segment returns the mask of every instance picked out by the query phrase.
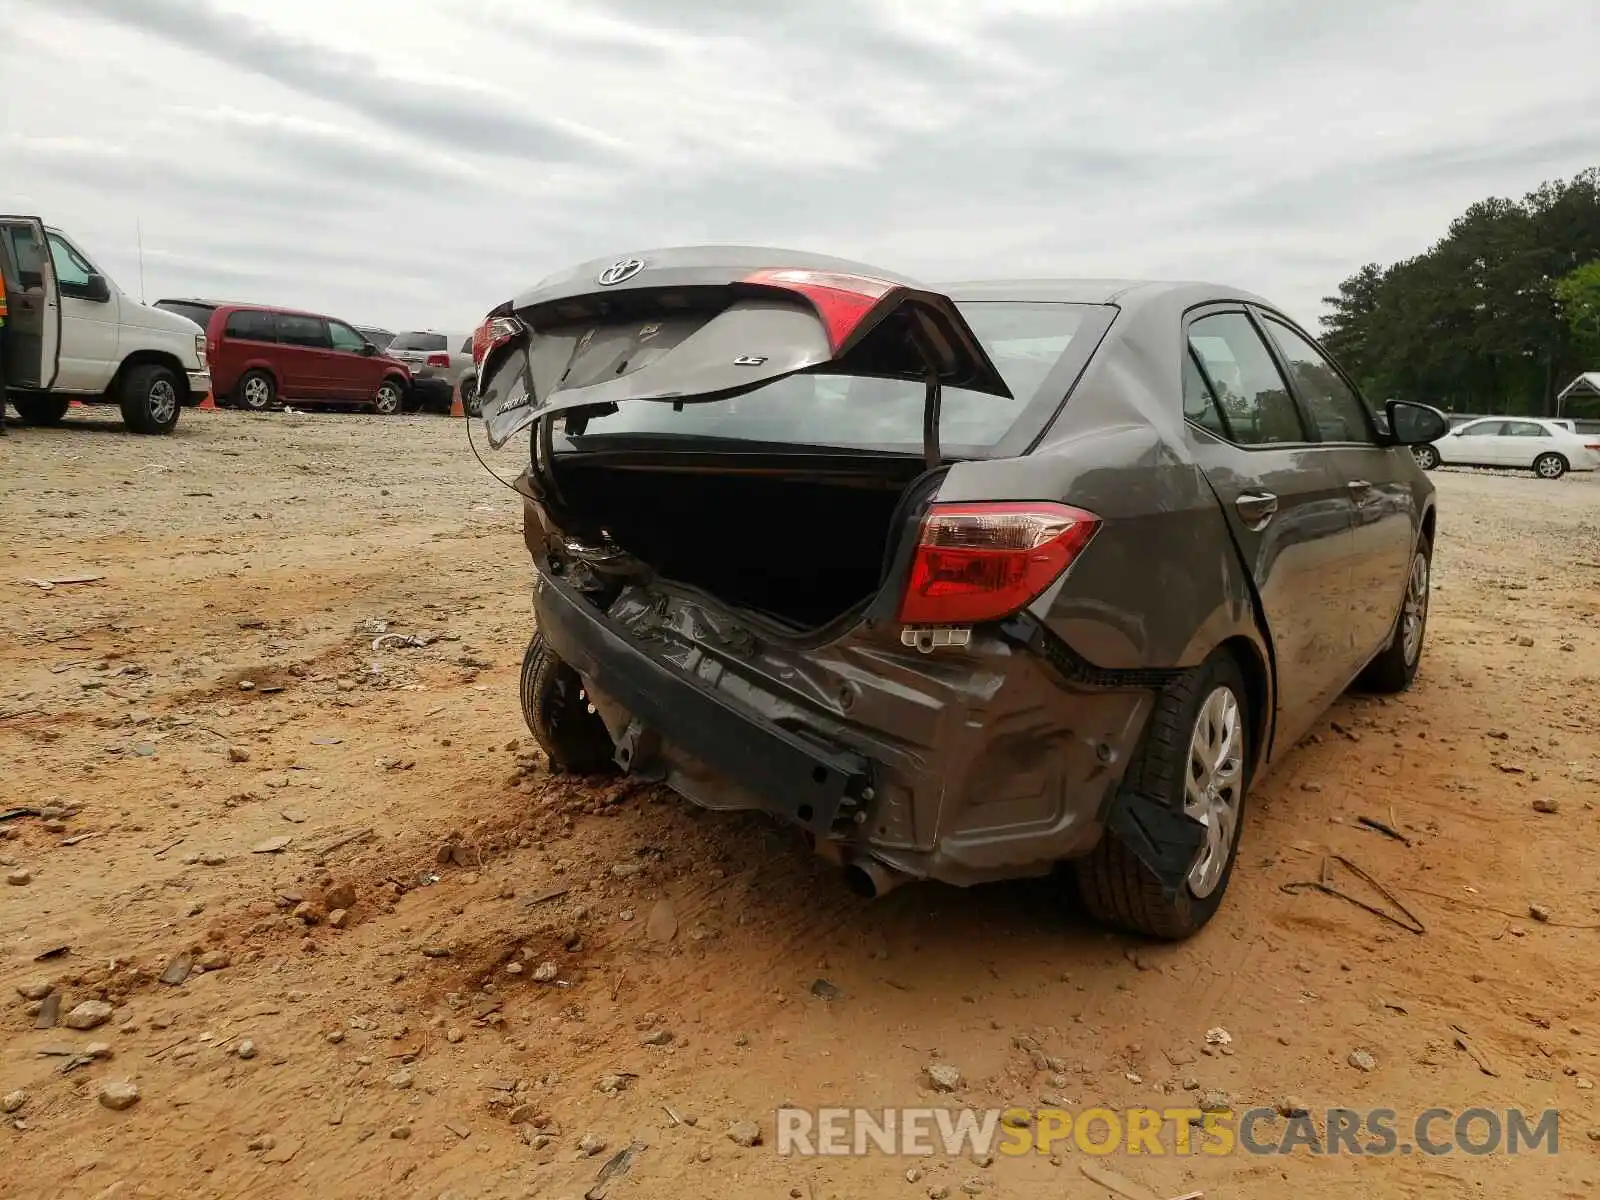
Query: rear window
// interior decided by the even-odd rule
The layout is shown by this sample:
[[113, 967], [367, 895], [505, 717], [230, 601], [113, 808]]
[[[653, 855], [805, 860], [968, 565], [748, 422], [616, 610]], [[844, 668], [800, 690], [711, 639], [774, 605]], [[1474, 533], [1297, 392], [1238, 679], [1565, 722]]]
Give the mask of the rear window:
[[389, 349], [400, 351], [438, 352], [447, 350], [448, 341], [445, 335], [425, 332], [398, 333], [389, 345]]
[[[583, 438], [623, 435], [680, 435], [775, 443], [922, 450], [924, 391], [922, 383], [824, 374], [803, 374], [788, 377], [731, 399], [685, 404], [677, 411], [671, 402], [642, 401], [621, 405], [617, 413], [589, 420]], [[1046, 380], [1074, 347], [1079, 332], [1093, 329], [1084, 340], [1092, 343], [1104, 325], [1104, 306], [1061, 303], [976, 302], [957, 305], [1014, 394], [1010, 400], [950, 387], [941, 392], [940, 445], [984, 450], [1001, 441], [1033, 402], [1046, 400], [1041, 391]], [[1061, 380], [1061, 400], [1069, 381]]]
[[240, 310], [230, 313], [226, 321], [224, 333], [226, 337], [248, 340], [272, 342], [277, 340], [274, 317], [272, 313], [254, 310]]
[[216, 306], [178, 301], [163, 300], [156, 303], [154, 307], [182, 316], [196, 323], [202, 328], [206, 328]]

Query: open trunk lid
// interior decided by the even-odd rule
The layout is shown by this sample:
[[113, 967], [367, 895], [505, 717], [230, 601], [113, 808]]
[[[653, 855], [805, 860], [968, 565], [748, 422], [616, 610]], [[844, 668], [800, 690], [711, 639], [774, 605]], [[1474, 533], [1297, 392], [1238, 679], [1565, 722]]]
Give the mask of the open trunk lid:
[[553, 277], [492, 312], [473, 339], [482, 383], [482, 414], [490, 444], [498, 448], [539, 419], [565, 414], [569, 433], [627, 401], [692, 403], [727, 399], [806, 371], [925, 383], [924, 444], [930, 459], [936, 457], [939, 391], [946, 386], [1008, 399], [1013, 395], [979, 339], [950, 298], [903, 277], [845, 260], [791, 251], [748, 247], [696, 247], [654, 251], [618, 259], [595, 260]]

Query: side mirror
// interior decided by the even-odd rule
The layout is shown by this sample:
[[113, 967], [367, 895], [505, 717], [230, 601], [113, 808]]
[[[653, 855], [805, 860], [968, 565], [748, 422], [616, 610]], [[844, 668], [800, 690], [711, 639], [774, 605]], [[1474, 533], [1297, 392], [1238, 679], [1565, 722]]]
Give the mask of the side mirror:
[[376, 346], [369, 341], [363, 342], [360, 352], [364, 356], [371, 357], [377, 355], [378, 351]]
[[109, 281], [103, 274], [91, 274], [83, 288], [83, 298], [91, 302], [102, 303], [108, 302], [111, 298], [111, 291]]
[[1440, 410], [1420, 403], [1392, 400], [1385, 405], [1388, 420], [1389, 434], [1396, 445], [1413, 446], [1427, 444], [1435, 441], [1449, 433], [1451, 427], [1448, 417]]

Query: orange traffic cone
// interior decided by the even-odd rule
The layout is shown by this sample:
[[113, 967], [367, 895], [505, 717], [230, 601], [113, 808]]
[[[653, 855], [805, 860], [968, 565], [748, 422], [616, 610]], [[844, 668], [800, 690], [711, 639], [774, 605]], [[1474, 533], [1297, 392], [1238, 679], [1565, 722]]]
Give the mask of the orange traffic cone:
[[213, 393], [208, 391], [200, 403], [197, 407], [199, 411], [216, 411], [218, 407], [215, 403]]
[[466, 414], [461, 399], [461, 390], [458, 383], [453, 390], [450, 414], [451, 418], [464, 418]]

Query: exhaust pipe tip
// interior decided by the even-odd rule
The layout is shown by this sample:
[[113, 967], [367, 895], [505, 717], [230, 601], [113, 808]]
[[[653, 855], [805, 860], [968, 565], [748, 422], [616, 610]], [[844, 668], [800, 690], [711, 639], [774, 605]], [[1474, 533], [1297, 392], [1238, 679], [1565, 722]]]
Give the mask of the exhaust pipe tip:
[[904, 880], [904, 876], [887, 868], [876, 860], [868, 859], [858, 859], [847, 864], [842, 871], [846, 885], [853, 893], [866, 899], [878, 899], [899, 886]]

